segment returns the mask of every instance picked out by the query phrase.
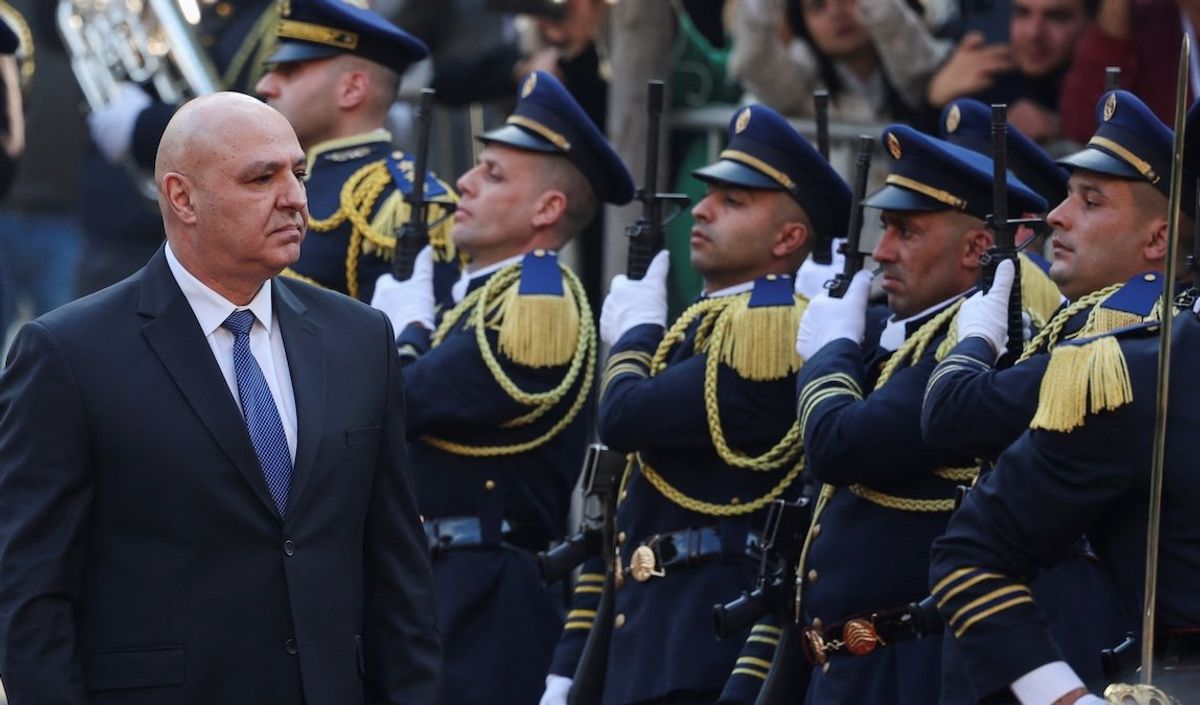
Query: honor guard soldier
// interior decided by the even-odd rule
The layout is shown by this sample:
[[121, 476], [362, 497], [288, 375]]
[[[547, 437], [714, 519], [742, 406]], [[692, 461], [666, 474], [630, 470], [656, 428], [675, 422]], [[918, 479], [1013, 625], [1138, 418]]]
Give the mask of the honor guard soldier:
[[[939, 365], [931, 379], [923, 411], [925, 441], [932, 446], [961, 452], [985, 460], [985, 473], [1002, 449], [1013, 443], [1030, 418], [994, 418], [991, 413], [1036, 407], [1036, 392], [1046, 358], [1043, 354], [1031, 352], [1018, 371], [993, 372], [996, 353], [977, 361], [956, 347]], [[1090, 683], [1102, 678], [1098, 653], [1121, 642], [1130, 625], [1120, 606], [1110, 577], [1103, 571], [1086, 539], [1081, 539], [1030, 584], [1049, 615], [1051, 629], [1062, 646], [1066, 660]], [[1055, 207], [1065, 199], [1068, 172], [1053, 162], [1039, 147], [1010, 125], [1007, 129], [1007, 152], [1009, 171], [1031, 185]], [[942, 130], [947, 140], [990, 155], [992, 110], [977, 101], [962, 99], [952, 102], [943, 113]], [[1040, 267], [1049, 268], [1049, 263], [1027, 250], [1021, 258], [1021, 296], [1036, 331], [1046, 327], [1064, 299], [1056, 286], [1042, 275]], [[979, 700], [952, 639], [947, 635], [944, 646], [941, 705], [978, 704]], [[1007, 300], [1013, 278], [1007, 263], [989, 294], [991, 343], [1003, 350], [1007, 339]], [[980, 335], [979, 300], [971, 299], [961, 308], [956, 326], [956, 342]], [[1073, 337], [1087, 319], [1087, 312], [1073, 314], [1070, 333]], [[1033, 276], [1049, 285], [1038, 290], [1029, 285]], [[1154, 287], [1142, 291], [1152, 306]], [[997, 385], [987, 384], [987, 373], [997, 374]], [[1002, 398], [976, 398], [980, 392]], [[1004, 382], [1010, 376], [1026, 381]], [[1023, 399], [1016, 398], [1023, 391], [1029, 395]], [[1064, 319], [1055, 320], [1056, 329]]]
[[505, 125], [484, 134], [478, 164], [456, 182], [462, 198], [454, 217], [453, 241], [470, 259], [467, 277], [455, 285], [455, 305], [435, 317], [431, 253], [427, 247], [417, 259], [413, 277], [401, 283], [386, 275], [377, 285], [373, 305], [387, 312], [397, 330], [407, 389], [408, 430], [415, 487], [432, 550], [438, 615], [445, 653], [445, 704], [537, 702], [562, 623], [562, 601], [541, 583], [535, 552], [562, 538], [581, 457], [590, 438], [591, 394], [597, 346], [593, 315], [578, 278], [558, 260], [556, 252], [592, 220], [600, 203], [627, 204], [634, 194], [630, 173], [597, 128], [555, 77], [538, 71], [522, 80], [517, 105]]
[[[1038, 408], [1027, 432], [997, 460], [997, 466], [968, 495], [932, 551], [930, 580], [933, 596], [959, 646], [979, 693], [985, 697], [1010, 690], [1023, 705], [1061, 705], [1135, 701], [1122, 699], [1103, 701], [1087, 692], [1084, 682], [1065, 662], [1029, 581], [1082, 534], [1089, 536], [1103, 565], [1112, 574], [1127, 615], [1146, 614], [1144, 598], [1150, 476], [1156, 412], [1162, 402], [1155, 397], [1160, 348], [1153, 321], [1059, 344], [1051, 354]], [[1200, 693], [1200, 605], [1195, 597], [1200, 580], [1200, 525], [1194, 515], [1200, 489], [1194, 458], [1200, 419], [1192, 392], [1200, 387], [1200, 375], [1189, 352], [1200, 346], [1200, 322], [1192, 309], [1175, 317], [1162, 494], [1157, 591], [1154, 684], [1179, 698]], [[1135, 702], [1168, 703], [1163, 698]]]
[[[594, 613], [595, 593], [577, 593], [543, 703], [562, 703], [570, 676], [602, 680], [605, 705], [714, 703], [735, 666], [749, 630], [720, 643], [714, 639], [712, 609], [754, 586], [765, 508], [773, 499], [797, 495], [803, 458], [794, 408], [794, 377], [802, 362], [791, 343], [807, 300], [795, 294], [793, 275], [818, 238], [845, 234], [849, 212], [850, 190], [813, 147], [772, 110], [756, 104], [736, 112], [729, 126], [729, 143], [717, 161], [693, 173], [708, 185], [708, 194], [692, 209], [691, 265], [705, 279], [704, 295], [668, 327], [666, 298], [667, 254], [660, 251], [642, 280], [617, 276], [602, 309], [601, 335], [612, 347], [601, 383], [599, 419], [600, 438], [613, 449], [632, 454], [617, 512], [617, 558], [612, 566], [613, 608], [604, 621]], [[595, 641], [608, 633], [607, 648], [576, 666], [569, 657], [585, 638]], [[765, 677], [771, 655], [747, 659], [759, 680]], [[595, 562], [584, 577], [598, 572]]]
[[[1137, 97], [1121, 90], [1104, 95], [1097, 107], [1099, 128], [1085, 149], [1060, 161], [1071, 170], [1069, 196], [1048, 214], [1054, 254], [1050, 274], [1069, 301], [1027, 345], [1021, 359], [1011, 368], [995, 371], [996, 353], [991, 344], [1006, 337], [1005, 321], [986, 315], [1005, 299], [1011, 275], [1000, 271], [998, 285], [987, 294], [965, 304], [957, 331], [960, 344], [941, 363], [929, 389], [922, 422], [928, 440], [991, 460], [1023, 433], [1037, 406], [1037, 394], [1048, 358], [1045, 354], [1062, 340], [1094, 334], [1157, 317], [1155, 309], [1166, 252], [1167, 205], [1166, 184], [1172, 153], [1172, 133]], [[1194, 199], [1184, 198], [1185, 227], [1194, 213]]]
[[[939, 366], [928, 389], [923, 416], [926, 439], [932, 444], [960, 449], [991, 460], [1019, 437], [1038, 409], [1038, 397], [1051, 356], [1046, 352], [1062, 342], [1157, 318], [1166, 252], [1167, 208], [1165, 174], [1169, 174], [1173, 135], [1142, 103], [1126, 92], [1106, 94], [1098, 107], [1099, 130], [1085, 150], [1062, 161], [1073, 169], [1070, 196], [1048, 216], [1054, 228], [1055, 260], [1052, 271], [1069, 291], [1091, 290], [1060, 311], [1026, 349], [1016, 366], [996, 372], [994, 345], [1004, 346], [1003, 308], [1012, 274], [998, 274], [995, 290], [966, 302], [960, 315], [959, 344]], [[1106, 571], [1096, 571], [1096, 557], [1087, 541], [1081, 541], [1030, 580], [1032, 593], [1046, 613], [1065, 662], [1091, 687], [1103, 682], [1098, 653], [1117, 644], [1128, 629], [1131, 615], [1119, 604]], [[1184, 230], [1190, 230], [1193, 199], [1185, 199]], [[1139, 163], [1149, 168], [1149, 178], [1133, 166]], [[1193, 111], [1188, 120], [1194, 123], [1200, 113]], [[1186, 184], [1194, 184], [1193, 176], [1185, 175]]]
[[[407, 198], [415, 180], [413, 159], [392, 147], [390, 133], [384, 128], [405, 68], [429, 55], [424, 43], [370, 11], [341, 0], [291, 0], [284, 7], [278, 30], [279, 46], [266, 62], [271, 68], [256, 85], [257, 94], [288, 117], [309, 157], [307, 187], [311, 214], [310, 234], [299, 260], [284, 274], [370, 302], [377, 278], [390, 271], [396, 248], [396, 231], [411, 217]], [[453, 224], [443, 203], [456, 200], [450, 187], [429, 175], [425, 185], [430, 240], [433, 246], [438, 304], [447, 304], [450, 286], [459, 278], [459, 267], [448, 235]]]
[[[864, 341], [866, 302], [872, 274], [864, 271], [854, 276], [843, 299], [823, 294], [812, 301], [802, 321], [796, 347], [806, 362], [798, 377], [798, 408], [810, 470], [822, 483], [797, 578], [809, 656], [814, 668], [806, 702], [814, 704], [897, 705], [938, 702], [941, 629], [916, 603], [927, 595], [928, 546], [942, 531], [953, 508], [957, 485], [973, 476], [976, 464], [972, 455], [935, 450], [923, 442], [919, 425], [921, 404], [936, 355], [963, 295], [978, 281], [981, 256], [993, 242], [984, 220], [992, 208], [992, 160], [898, 124], [886, 128], [881, 138], [893, 164], [884, 186], [863, 204], [881, 210], [884, 233], [872, 256], [879, 264], [891, 314], [877, 340]], [[1009, 203], [1015, 212], [1044, 212], [1046, 202], [1010, 175], [1007, 181]]]

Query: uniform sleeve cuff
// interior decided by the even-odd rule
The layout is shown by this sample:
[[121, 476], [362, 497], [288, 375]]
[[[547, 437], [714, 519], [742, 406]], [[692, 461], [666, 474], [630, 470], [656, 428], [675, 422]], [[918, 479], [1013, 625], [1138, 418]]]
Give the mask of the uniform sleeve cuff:
[[1011, 684], [1011, 690], [1022, 705], [1051, 705], [1059, 698], [1073, 690], [1084, 687], [1083, 682], [1065, 661], [1057, 661], [1045, 664], [1025, 674]]

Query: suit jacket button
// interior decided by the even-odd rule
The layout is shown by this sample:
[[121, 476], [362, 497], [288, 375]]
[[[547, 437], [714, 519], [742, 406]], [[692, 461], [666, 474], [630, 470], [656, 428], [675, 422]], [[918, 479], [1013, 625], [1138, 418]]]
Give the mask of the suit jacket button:
[[285, 554], [290, 557], [294, 555], [296, 550], [295, 545], [293, 541], [289, 539], [284, 542], [283, 547]]
[[296, 643], [294, 639], [290, 638], [285, 641], [284, 645], [286, 652], [290, 655], [294, 655], [298, 654], [298, 648]]

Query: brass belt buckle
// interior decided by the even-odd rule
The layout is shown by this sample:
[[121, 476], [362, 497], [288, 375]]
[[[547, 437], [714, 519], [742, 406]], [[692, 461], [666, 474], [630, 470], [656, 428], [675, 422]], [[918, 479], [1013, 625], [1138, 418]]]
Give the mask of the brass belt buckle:
[[865, 619], [852, 619], [847, 622], [843, 629], [843, 640], [847, 651], [856, 656], [865, 656], [870, 654], [880, 645], [885, 645], [872, 622]]
[[804, 630], [804, 634], [812, 660], [817, 666], [824, 665], [827, 661], [826, 644], [820, 631], [809, 627]]
[[654, 577], [665, 577], [665, 571], [658, 566], [658, 558], [653, 546], [659, 541], [657, 536], [648, 543], [639, 546], [633, 551], [628, 571], [637, 582], [645, 582]]

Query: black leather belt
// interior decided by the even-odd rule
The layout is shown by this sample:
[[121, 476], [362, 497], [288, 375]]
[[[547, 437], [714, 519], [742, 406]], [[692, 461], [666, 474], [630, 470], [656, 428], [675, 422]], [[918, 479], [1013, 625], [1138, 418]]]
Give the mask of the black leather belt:
[[839, 621], [830, 626], [819, 629], [810, 626], [804, 629], [804, 649], [806, 657], [813, 665], [823, 665], [831, 657], [839, 655], [856, 656], [867, 656], [879, 647], [942, 632], [942, 623], [932, 599], [928, 598], [920, 603], [911, 603], [899, 608], [869, 613]]
[[499, 527], [498, 536], [490, 539], [486, 534], [478, 517], [467, 516], [465, 517], [444, 517], [425, 520], [424, 527], [432, 556], [445, 551], [481, 547], [494, 547], [505, 545], [532, 551], [544, 550], [549, 542], [535, 532], [513, 527], [507, 520], [503, 520]]
[[[637, 582], [645, 582], [651, 578], [664, 576], [668, 568], [702, 563], [718, 558], [725, 553], [719, 527], [703, 527], [695, 529], [688, 529], [655, 535], [636, 548], [631, 555], [630, 565], [620, 573], [629, 573]], [[758, 533], [751, 531], [746, 534], [745, 544], [739, 555], [746, 555], [757, 560], [761, 554], [762, 541]], [[618, 575], [618, 580], [622, 580], [624, 575]]]

